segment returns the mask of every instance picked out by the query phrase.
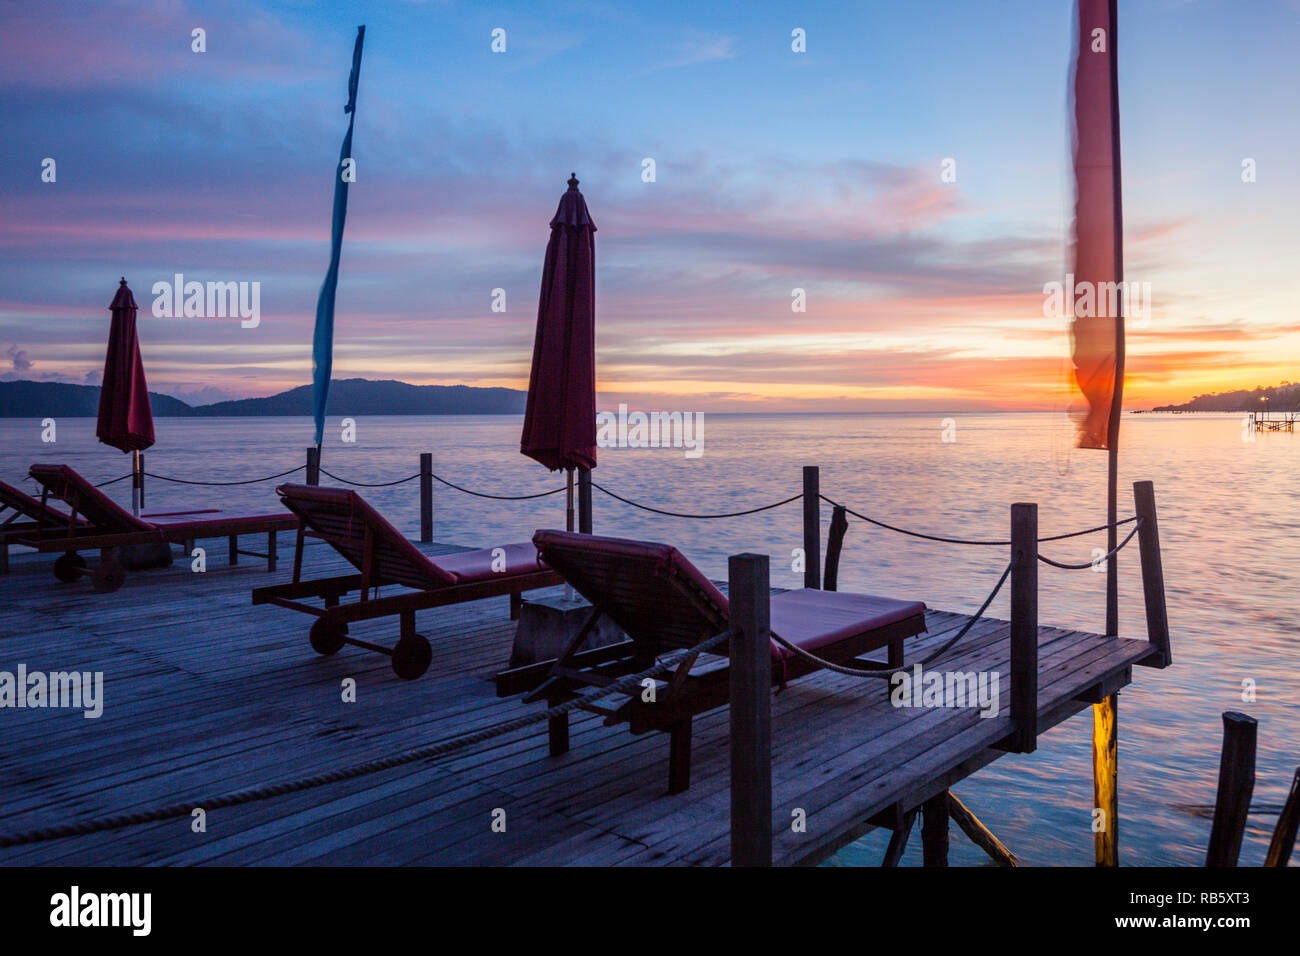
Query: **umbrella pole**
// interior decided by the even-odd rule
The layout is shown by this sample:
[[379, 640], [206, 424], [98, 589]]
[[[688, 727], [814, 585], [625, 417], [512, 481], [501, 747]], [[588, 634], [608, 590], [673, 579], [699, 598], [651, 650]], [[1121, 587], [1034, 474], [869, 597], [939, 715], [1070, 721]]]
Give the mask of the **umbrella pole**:
[[574, 470], [572, 466], [567, 469], [567, 498], [566, 521], [566, 529], [569, 533], [574, 531], [575, 518], [574, 499]]
[[[567, 470], [567, 483], [566, 530], [571, 533], [574, 531], [574, 470], [571, 465]], [[565, 590], [565, 597], [566, 603], [571, 602], [574, 597], [572, 588], [566, 581]]]
[[132, 451], [132, 463], [133, 467], [132, 478], [132, 503], [133, 515], [138, 517], [140, 509], [141, 476], [140, 461], [140, 451], [137, 449]]

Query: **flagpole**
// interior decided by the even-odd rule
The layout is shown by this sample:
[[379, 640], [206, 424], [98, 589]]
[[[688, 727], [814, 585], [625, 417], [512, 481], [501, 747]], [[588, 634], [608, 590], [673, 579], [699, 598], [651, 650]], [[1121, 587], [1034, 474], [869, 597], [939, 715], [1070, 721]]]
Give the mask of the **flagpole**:
[[[1124, 298], [1122, 294], [1116, 297], [1117, 312], [1114, 320], [1116, 353], [1113, 391], [1108, 424], [1108, 464], [1107, 553], [1114, 552], [1118, 543], [1117, 511], [1119, 430], [1121, 421], [1125, 359]], [[1117, 0], [1109, 0], [1110, 88], [1112, 135], [1111, 139], [1113, 188], [1115, 280], [1119, 289], [1124, 289], [1122, 196], [1117, 41]], [[1107, 561], [1106, 604], [1106, 635], [1118, 636], [1118, 588], [1117, 555], [1112, 554]]]
[[[1096, 866], [1115, 867], [1119, 864], [1118, 735], [1118, 692], [1093, 704], [1093, 728], [1092, 747], [1095, 809], [1102, 812], [1103, 827], [1094, 834], [1094, 853]], [[1123, 294], [1116, 296], [1114, 385], [1109, 414], [1107, 444], [1108, 456], [1107, 559], [1106, 635], [1118, 635], [1118, 582], [1116, 549], [1117, 543], [1118, 438], [1121, 423], [1125, 350]], [[1120, 290], [1124, 290], [1120, 130], [1117, 67], [1117, 0], [1108, 0], [1108, 33], [1110, 65], [1110, 103], [1114, 229], [1115, 282]]]

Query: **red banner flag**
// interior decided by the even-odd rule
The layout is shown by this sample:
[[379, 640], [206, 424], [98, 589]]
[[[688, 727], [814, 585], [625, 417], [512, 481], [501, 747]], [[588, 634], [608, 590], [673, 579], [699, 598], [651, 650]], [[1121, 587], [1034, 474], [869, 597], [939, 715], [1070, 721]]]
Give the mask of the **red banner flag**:
[[1071, 326], [1075, 379], [1088, 405], [1079, 419], [1078, 447], [1106, 449], [1116, 448], [1123, 388], [1124, 350], [1122, 219], [1116, 41], [1116, 0], [1077, 0], [1077, 34], [1071, 93], [1073, 108], [1073, 159], [1076, 193], [1072, 256], [1073, 274], [1064, 291], [1073, 320]]

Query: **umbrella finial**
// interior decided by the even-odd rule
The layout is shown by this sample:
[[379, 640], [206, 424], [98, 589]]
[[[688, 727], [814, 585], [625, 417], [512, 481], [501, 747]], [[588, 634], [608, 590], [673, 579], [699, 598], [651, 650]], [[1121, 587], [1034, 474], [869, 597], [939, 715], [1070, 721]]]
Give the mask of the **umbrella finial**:
[[567, 182], [570, 189], [576, 190], [579, 184], [579, 180], [576, 178], [576, 172], [571, 172], [571, 176]]
[[127, 282], [123, 276], [120, 281], [120, 286], [126, 287], [127, 283]]

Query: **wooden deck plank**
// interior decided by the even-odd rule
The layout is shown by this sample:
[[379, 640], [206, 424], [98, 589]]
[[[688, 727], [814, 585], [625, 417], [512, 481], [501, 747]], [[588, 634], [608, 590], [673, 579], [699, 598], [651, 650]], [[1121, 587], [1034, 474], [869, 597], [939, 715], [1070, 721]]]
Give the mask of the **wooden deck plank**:
[[[542, 710], [514, 699], [498, 700], [488, 679], [508, 657], [513, 630], [505, 598], [419, 613], [416, 626], [435, 649], [430, 673], [410, 684], [393, 677], [386, 657], [351, 648], [321, 659], [306, 645], [307, 617], [249, 603], [250, 588], [289, 579], [291, 541], [281, 541], [282, 568], [271, 576], [259, 561], [224, 568], [224, 548], [209, 550], [209, 572], [196, 576], [182, 560], [169, 569], [130, 575], [120, 592], [95, 596], [82, 582], [59, 586], [49, 575], [50, 558], [14, 554], [11, 574], [0, 577], [0, 669], [23, 661], [32, 670], [103, 671], [105, 715], [94, 721], [68, 710], [6, 710], [0, 831], [9, 832], [147, 808], [336, 770]], [[590, 715], [573, 716], [570, 753], [551, 759], [542, 722], [437, 760], [422, 760], [328, 785], [210, 813], [207, 833], [193, 834], [187, 818], [0, 850], [0, 864], [339, 864], [725, 864], [729, 777], [726, 708], [696, 717], [691, 789], [666, 796], [667, 744], [664, 735], [633, 736]], [[917, 802], [999, 756], [989, 746], [1007, 733], [1007, 718], [980, 719], [971, 712], [889, 706], [886, 682], [818, 672], [774, 696], [773, 803], [779, 861], [814, 862], [865, 829], [865, 816], [894, 801]], [[1087, 706], [1073, 697], [1100, 680], [1125, 681], [1147, 644], [1048, 627], [1040, 629], [1040, 720], [1043, 731]], [[1007, 701], [1007, 622], [981, 621], [944, 662], [943, 669], [998, 669], [1003, 701]], [[907, 642], [909, 662], [939, 645], [968, 619], [959, 613], [930, 611], [928, 635]], [[308, 575], [342, 573], [347, 564], [314, 542], [307, 553]], [[358, 635], [388, 646], [398, 638], [395, 620], [364, 625]], [[808, 834], [789, 833], [790, 810], [807, 811]], [[359, 700], [345, 705], [339, 695], [344, 678], [355, 679]], [[491, 832], [491, 812], [506, 810], [506, 833]], [[429, 554], [460, 549], [426, 544]]]

